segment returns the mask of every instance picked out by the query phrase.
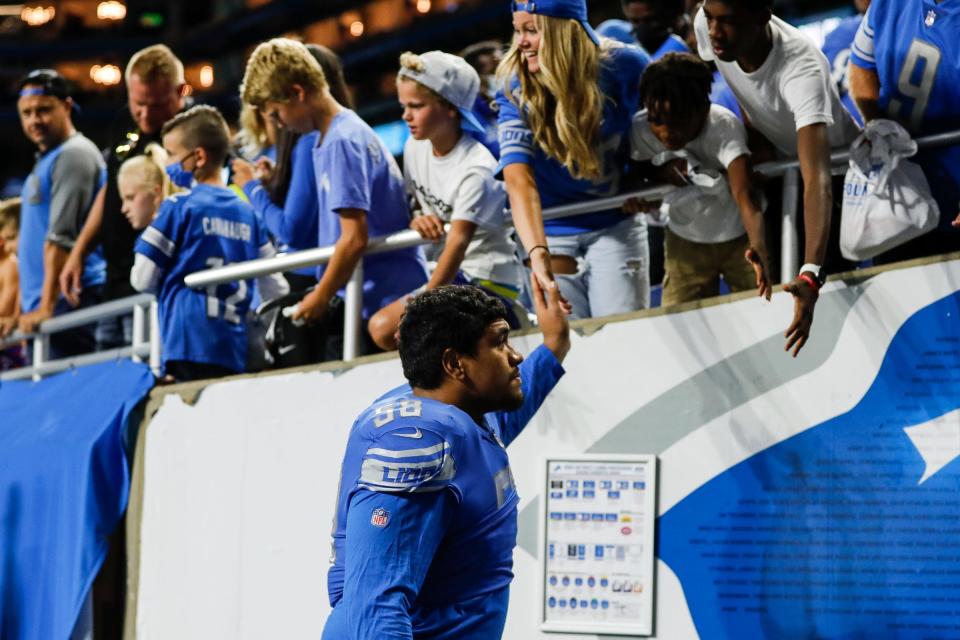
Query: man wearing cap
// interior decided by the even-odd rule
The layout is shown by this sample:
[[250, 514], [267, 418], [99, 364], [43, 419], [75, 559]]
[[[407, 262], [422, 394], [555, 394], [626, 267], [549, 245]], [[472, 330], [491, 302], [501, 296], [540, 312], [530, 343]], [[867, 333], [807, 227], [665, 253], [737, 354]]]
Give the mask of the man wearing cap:
[[[511, 311], [520, 292], [521, 268], [504, 211], [506, 195], [501, 183], [493, 177], [497, 162], [486, 147], [466, 131], [481, 132], [482, 126], [472, 111], [480, 85], [479, 75], [463, 58], [440, 51], [432, 51], [419, 55], [408, 52], [401, 55], [397, 86], [398, 96], [410, 134], [404, 148], [404, 176], [408, 193], [415, 199], [418, 210], [410, 225], [424, 237], [437, 243], [433, 256], [437, 266], [424, 289], [429, 290], [445, 284], [474, 284], [490, 295], [500, 298]], [[395, 334], [408, 298], [404, 297], [377, 312], [369, 323], [370, 334], [381, 349], [396, 349]], [[507, 316], [512, 328], [520, 327], [517, 316], [511, 312]]]
[[[367, 320], [380, 309], [427, 282], [426, 262], [421, 248], [417, 247], [364, 256], [369, 238], [387, 235], [409, 228], [410, 216], [401, 172], [390, 152], [369, 126], [352, 111], [343, 107], [331, 95], [321, 67], [303, 44], [289, 39], [277, 38], [259, 45], [249, 59], [241, 89], [241, 100], [258, 108], [280, 125], [302, 134], [317, 130], [320, 134], [313, 156], [319, 206], [319, 246], [334, 245], [334, 253], [328, 264], [318, 268], [318, 285], [295, 306], [294, 321], [315, 322], [325, 320], [332, 303], [346, 284], [358, 263], [363, 263], [363, 319]], [[339, 351], [338, 338], [334, 337], [327, 344], [328, 356], [334, 356]], [[372, 341], [365, 335], [364, 351], [375, 350]]]
[[[71, 309], [59, 295], [58, 277], [89, 211], [94, 197], [105, 181], [104, 163], [96, 146], [74, 128], [71, 114], [74, 104], [67, 81], [55, 70], [41, 69], [32, 72], [19, 83], [17, 107], [24, 133], [38, 148], [37, 161], [22, 190], [21, 231], [18, 254], [20, 271], [21, 311], [18, 325], [21, 332], [32, 333], [47, 319]], [[92, 327], [81, 328], [52, 335], [50, 343], [50, 358], [59, 358], [91, 351], [96, 347]], [[104, 265], [100, 252], [92, 252], [86, 259], [83, 296], [78, 300], [81, 307], [96, 304], [100, 301], [100, 288], [104, 281]]]
[[[134, 258], [134, 244], [139, 234], [130, 224], [121, 211], [121, 202], [116, 180], [120, 165], [127, 159], [141, 154], [150, 143], [159, 143], [162, 126], [185, 107], [185, 83], [182, 63], [166, 45], [154, 45], [139, 51], [132, 56], [125, 71], [130, 121], [124, 118], [122, 132], [105, 153], [107, 172], [106, 186], [96, 201], [61, 274], [60, 283], [61, 292], [70, 303], [76, 305], [85, 284], [85, 257], [100, 244], [106, 263], [106, 279], [102, 293], [104, 302], [137, 294], [130, 285], [130, 274]], [[101, 349], [129, 344], [132, 336], [132, 316], [103, 320], [98, 326], [97, 336]]]

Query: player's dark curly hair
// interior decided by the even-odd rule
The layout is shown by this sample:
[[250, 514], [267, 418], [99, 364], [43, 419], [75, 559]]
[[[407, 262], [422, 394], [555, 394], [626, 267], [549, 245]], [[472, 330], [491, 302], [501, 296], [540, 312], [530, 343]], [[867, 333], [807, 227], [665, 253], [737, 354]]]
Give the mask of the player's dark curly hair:
[[436, 389], [443, 381], [442, 355], [448, 347], [464, 355], [475, 355], [480, 341], [489, 326], [495, 321], [506, 318], [506, 309], [501, 301], [485, 294], [478, 288], [471, 286], [442, 286], [417, 295], [408, 302], [399, 326], [399, 351], [404, 375], [412, 387], [424, 389]]
[[651, 121], [663, 121], [666, 115], [671, 122], [689, 117], [709, 107], [713, 73], [707, 63], [688, 53], [671, 52], [647, 67], [640, 82], [640, 102], [647, 108]]

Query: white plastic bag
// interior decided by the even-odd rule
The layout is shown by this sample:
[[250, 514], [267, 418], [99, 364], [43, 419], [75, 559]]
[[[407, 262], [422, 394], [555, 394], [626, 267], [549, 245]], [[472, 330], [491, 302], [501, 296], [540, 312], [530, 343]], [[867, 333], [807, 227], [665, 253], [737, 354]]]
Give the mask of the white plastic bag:
[[934, 229], [939, 222], [939, 209], [931, 194], [928, 183], [919, 165], [902, 159], [916, 154], [917, 147], [908, 134], [899, 124], [888, 120], [876, 120], [869, 123], [864, 131], [851, 146], [850, 166], [845, 176], [840, 235], [841, 252], [845, 258], [858, 261], [872, 258]]

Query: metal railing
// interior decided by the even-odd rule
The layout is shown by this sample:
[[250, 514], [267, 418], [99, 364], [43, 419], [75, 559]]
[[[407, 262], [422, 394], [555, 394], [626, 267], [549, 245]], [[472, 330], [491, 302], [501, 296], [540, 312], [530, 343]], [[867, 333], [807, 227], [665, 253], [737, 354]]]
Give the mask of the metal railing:
[[[4, 339], [0, 339], [0, 351], [25, 341], [32, 341], [30, 366], [0, 373], [0, 381], [32, 378], [36, 381], [42, 377], [81, 366], [119, 359], [132, 359], [136, 361], [147, 361], [155, 373], [159, 373], [161, 352], [157, 304], [153, 295], [139, 294], [90, 307], [52, 318], [41, 323], [37, 331], [31, 334], [15, 333]], [[127, 346], [49, 361], [51, 335], [95, 323], [102, 320], [123, 316], [132, 313], [132, 342]]]
[[[334, 251], [333, 245], [268, 258], [233, 264], [194, 273], [186, 277], [185, 282], [191, 288], [205, 287], [323, 264], [329, 261]], [[781, 274], [795, 274], [799, 268], [800, 249], [796, 228], [800, 183], [799, 160], [791, 159], [765, 163], [755, 166], [754, 171], [769, 177], [784, 176], [782, 196]], [[543, 219], [548, 220], [622, 207], [623, 203], [632, 198], [653, 200], [661, 198], [677, 187], [660, 185], [655, 187], [606, 198], [552, 208], [543, 211]], [[361, 331], [362, 285], [362, 260], [352, 276], [345, 292], [344, 361], [358, 357]], [[405, 230], [390, 235], [371, 239], [364, 255], [376, 254], [430, 243], [413, 230]], [[960, 131], [916, 138], [917, 145], [923, 148], [960, 143]], [[850, 159], [849, 148], [839, 148], [831, 151], [831, 163], [835, 173], [842, 174]]]
[[[147, 359], [156, 374], [160, 370], [160, 344], [156, 302], [152, 295], [142, 294], [77, 311], [45, 321], [36, 333], [28, 335], [17, 334], [0, 341], [0, 350], [24, 340], [33, 340], [33, 365], [0, 374], [0, 380], [37, 378], [74, 367], [120, 358]], [[133, 312], [133, 339], [130, 346], [54, 361], [47, 360], [50, 334]], [[186, 277], [186, 284], [194, 289], [324, 264], [333, 256], [334, 246], [327, 246], [268, 258], [232, 264], [219, 268], [197, 272]], [[794, 159], [764, 163], [755, 167], [755, 171], [769, 177], [784, 176], [782, 193], [781, 274], [794, 274], [799, 268], [800, 253], [796, 228], [800, 184], [799, 161]], [[344, 360], [353, 360], [359, 353], [361, 329], [363, 266], [360, 262], [346, 285]], [[543, 212], [544, 220], [554, 219], [617, 208], [630, 198], [657, 200], [676, 188], [672, 186], [657, 186], [651, 188], [606, 198], [548, 209]], [[370, 239], [364, 255], [381, 253], [431, 243], [412, 230], [405, 230], [391, 235]], [[960, 144], [960, 131], [917, 138], [916, 142], [922, 148]], [[834, 174], [843, 174], [849, 160], [849, 150], [843, 147], [830, 153]], [[147, 335], [147, 312], [151, 318]]]

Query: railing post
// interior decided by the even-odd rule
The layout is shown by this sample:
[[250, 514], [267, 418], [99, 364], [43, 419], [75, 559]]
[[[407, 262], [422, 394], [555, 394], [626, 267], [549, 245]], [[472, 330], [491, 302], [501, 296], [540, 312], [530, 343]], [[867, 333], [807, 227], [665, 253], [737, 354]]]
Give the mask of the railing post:
[[46, 333], [37, 333], [33, 340], [32, 350], [33, 352], [31, 364], [34, 370], [32, 378], [35, 381], [39, 381], [42, 377], [39, 372], [40, 366], [46, 362], [49, 351], [49, 344], [50, 336]]
[[362, 325], [363, 291], [363, 263], [361, 259], [357, 265], [346, 287], [345, 295], [344, 324], [344, 341], [343, 358], [346, 362], [359, 357]]
[[142, 346], [145, 342], [145, 308], [141, 305], [136, 305], [133, 310], [132, 335], [132, 340], [131, 345], [133, 349], [132, 361], [137, 362], [143, 362], [143, 358], [138, 355], [138, 348]]
[[781, 281], [785, 283], [790, 282], [798, 273], [800, 252], [797, 231], [797, 216], [800, 176], [798, 169], [794, 168], [786, 170], [783, 176], [782, 205], [781, 254]]
[[150, 304], [149, 313], [150, 317], [149, 324], [149, 334], [150, 350], [149, 365], [155, 375], [160, 376], [161, 360], [161, 346], [158, 311], [158, 303], [155, 298]]

